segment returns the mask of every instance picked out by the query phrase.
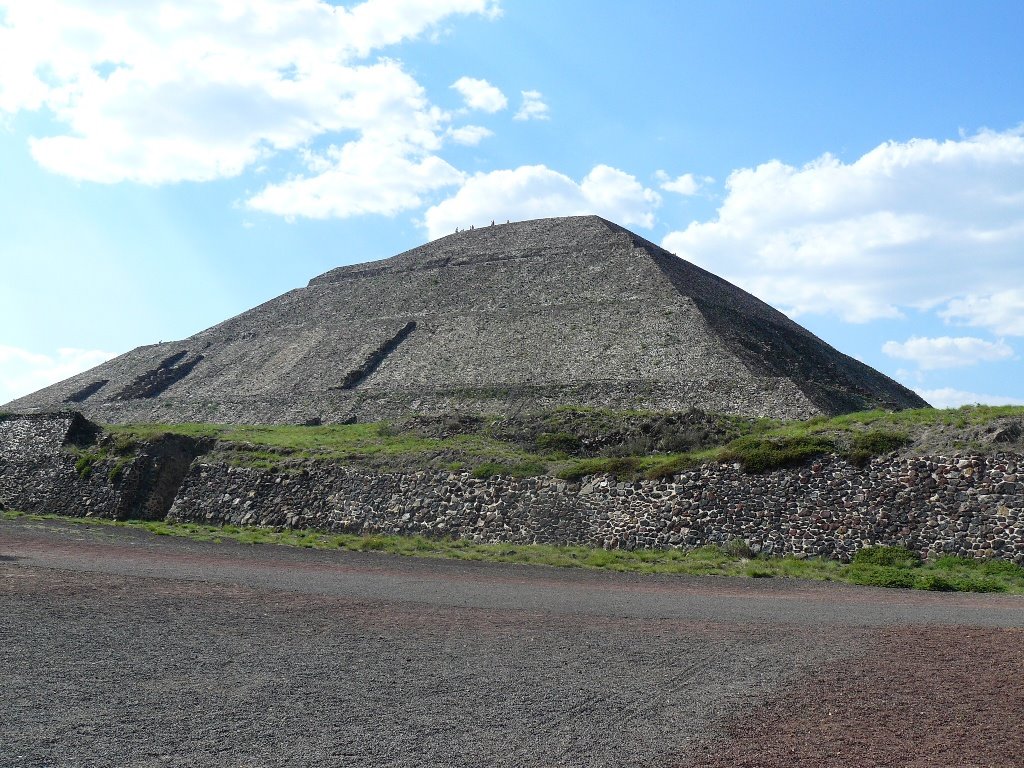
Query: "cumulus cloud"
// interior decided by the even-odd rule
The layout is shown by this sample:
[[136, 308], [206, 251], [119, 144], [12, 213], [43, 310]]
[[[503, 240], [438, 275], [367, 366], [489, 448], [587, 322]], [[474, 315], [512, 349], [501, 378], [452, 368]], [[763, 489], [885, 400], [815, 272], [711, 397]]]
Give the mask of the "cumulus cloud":
[[86, 350], [70, 348], [62, 348], [52, 355], [38, 353], [12, 346], [0, 345], [0, 365], [4, 373], [0, 380], [0, 404], [25, 396], [44, 387], [85, 371], [114, 357], [116, 353], [98, 350]]
[[982, 296], [972, 294], [949, 301], [938, 314], [952, 323], [991, 328], [994, 332], [1009, 335], [1024, 335], [1024, 290], [1016, 289], [1009, 289]]
[[[369, 0], [346, 8], [320, 0], [183, 0], [173, 3], [139, 3], [120, 0], [98, 3], [81, 0], [34, 0], [30, 3], [0, 0], [0, 113], [47, 109], [64, 133], [31, 139], [31, 153], [40, 164], [58, 174], [99, 182], [131, 181], [149, 184], [207, 180], [235, 176], [278, 152], [299, 151], [318, 139], [367, 143], [391, 154], [379, 162], [388, 168], [410, 168], [415, 179], [367, 204], [369, 210], [395, 210], [395, 200], [418, 204], [420, 191], [437, 186], [417, 181], [423, 170], [440, 170], [445, 184], [452, 176], [437, 155], [448, 117], [430, 104], [419, 84], [393, 59], [366, 60], [373, 51], [420, 36], [454, 14], [496, 14], [495, 0]], [[323, 155], [342, 164], [321, 169], [327, 176], [316, 184], [308, 177], [270, 186], [252, 200], [255, 208], [275, 210], [272, 201], [281, 201], [281, 213], [290, 214], [300, 194], [285, 195], [279, 188], [310, 189], [331, 199], [314, 205], [313, 216], [328, 208], [344, 213], [355, 206], [335, 198], [353, 198], [354, 190], [328, 190], [329, 183], [350, 183], [349, 155], [340, 151]]]
[[528, 120], [545, 120], [549, 118], [549, 107], [543, 100], [541, 92], [534, 90], [521, 91], [522, 102], [519, 109], [514, 116], [514, 119], [523, 121]]
[[937, 309], [944, 317], [1009, 335], [1024, 332], [1020, 311], [1024, 293], [1003, 290], [1006, 283], [1024, 282], [1024, 156], [1024, 127], [1002, 132], [984, 131], [957, 140], [941, 141], [927, 139], [884, 143], [849, 164], [828, 154], [800, 168], [775, 161], [731, 173], [726, 183], [727, 194], [714, 219], [668, 234], [662, 242], [668, 249], [739, 284], [792, 314], [833, 313], [850, 322], [901, 316], [908, 307]]
[[930, 390], [917, 390], [918, 394], [936, 408], [957, 408], [964, 405], [980, 404], [985, 405], [1024, 405], [1024, 400], [1011, 397], [971, 392], [948, 387]]
[[659, 187], [663, 190], [687, 196], [692, 196], [698, 193], [705, 183], [712, 183], [714, 180], [708, 176], [700, 180], [691, 173], [683, 174], [675, 178], [670, 177], [664, 170], [657, 170], [654, 177], [659, 181]]
[[456, 194], [427, 210], [424, 223], [432, 239], [454, 231], [456, 227], [481, 226], [491, 221], [518, 220], [558, 216], [597, 214], [626, 225], [653, 226], [654, 210], [660, 203], [660, 196], [654, 191], [644, 187], [636, 178], [620, 170], [604, 165], [597, 165], [578, 183], [569, 177], [540, 164], [477, 174], [469, 178]]
[[462, 182], [463, 174], [436, 155], [414, 160], [403, 148], [366, 139], [327, 149], [324, 155], [311, 156], [308, 162], [315, 173], [268, 185], [246, 203], [251, 208], [283, 215], [290, 218], [342, 218], [365, 214], [389, 215], [420, 206], [425, 193]]
[[468, 146], [476, 146], [485, 138], [492, 136], [493, 132], [483, 126], [473, 125], [469, 125], [456, 128], [451, 128], [447, 131], [447, 135], [456, 143]]
[[888, 341], [882, 347], [883, 353], [890, 357], [913, 361], [921, 370], [930, 370], [970, 366], [982, 362], [993, 362], [1011, 359], [1014, 354], [1013, 349], [1002, 340], [991, 342], [973, 337], [951, 337], [946, 336], [937, 338], [913, 337], [904, 342]]
[[466, 105], [470, 109], [493, 113], [497, 112], [507, 107], [508, 101], [506, 97], [501, 91], [486, 80], [463, 76], [450, 86], [461, 94]]

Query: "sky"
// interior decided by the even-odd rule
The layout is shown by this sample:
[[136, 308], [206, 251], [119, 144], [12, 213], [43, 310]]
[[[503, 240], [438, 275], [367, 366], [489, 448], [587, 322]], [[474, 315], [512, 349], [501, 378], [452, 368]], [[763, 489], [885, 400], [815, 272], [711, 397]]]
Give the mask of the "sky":
[[1024, 24], [1020, 1], [697, 2], [574, 0], [376, 0], [334, 4], [318, 0], [0, 0], [0, 404], [144, 344], [184, 338], [342, 265], [384, 258], [472, 224], [594, 212], [755, 293], [834, 346], [915, 389], [934, 405], [1024, 403]]

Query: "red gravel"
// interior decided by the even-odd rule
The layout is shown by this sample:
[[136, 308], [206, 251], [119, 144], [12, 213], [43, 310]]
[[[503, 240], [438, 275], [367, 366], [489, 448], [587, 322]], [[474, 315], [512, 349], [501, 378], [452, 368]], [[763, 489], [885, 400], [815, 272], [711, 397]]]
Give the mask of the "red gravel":
[[1024, 764], [1024, 630], [1012, 629], [912, 627], [882, 630], [865, 657], [831, 664], [769, 703], [745, 710], [729, 724], [730, 740], [706, 749], [682, 765], [709, 768], [841, 767], [962, 768], [1008, 768]]

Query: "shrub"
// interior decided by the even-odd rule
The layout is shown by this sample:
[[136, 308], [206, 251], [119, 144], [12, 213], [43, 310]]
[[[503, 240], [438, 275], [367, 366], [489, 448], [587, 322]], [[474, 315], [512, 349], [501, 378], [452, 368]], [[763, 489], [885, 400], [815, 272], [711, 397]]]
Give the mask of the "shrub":
[[524, 461], [526, 462], [514, 463], [486, 462], [476, 467], [471, 474], [473, 478], [484, 479], [500, 475], [523, 477], [540, 475], [545, 473], [547, 467], [542, 463], [538, 462]]
[[558, 432], [552, 433], [546, 432], [539, 435], [536, 441], [538, 451], [545, 453], [573, 453], [579, 450], [582, 444], [580, 438], [568, 432]]
[[108, 480], [111, 484], [120, 479], [123, 474], [126, 467], [131, 463], [131, 459], [127, 457], [120, 457], [111, 468], [108, 474]]
[[916, 579], [914, 586], [919, 589], [934, 591], [958, 591], [957, 586], [952, 580], [940, 574], [928, 573], [919, 575]]
[[583, 460], [561, 470], [558, 474], [559, 478], [572, 481], [576, 481], [587, 475], [604, 473], [614, 475], [631, 477], [638, 474], [640, 467], [640, 461], [634, 457], [611, 457], [607, 458], [589, 459]]
[[700, 465], [701, 459], [692, 454], [682, 454], [662, 461], [649, 469], [646, 474], [646, 478], [655, 480], [668, 479], [685, 471]]
[[854, 556], [852, 562], [856, 565], [869, 565], [907, 568], [919, 566], [921, 561], [918, 554], [904, 547], [882, 546], [874, 546], [861, 549]]
[[862, 466], [868, 463], [872, 457], [888, 453], [897, 450], [907, 444], [911, 440], [906, 433], [878, 429], [854, 434], [851, 446], [847, 453], [847, 459], [856, 466]]
[[80, 479], [85, 480], [91, 476], [95, 465], [100, 459], [98, 455], [91, 453], [82, 453], [76, 461], [75, 468]]
[[809, 459], [826, 454], [835, 450], [835, 443], [830, 439], [821, 435], [783, 436], [747, 435], [734, 440], [725, 447], [720, 455], [720, 461], [738, 461], [747, 472], [760, 473], [801, 463]]
[[722, 548], [726, 555], [738, 559], [752, 559], [756, 556], [747, 542], [741, 538], [735, 538], [728, 541]]
[[988, 593], [1004, 592], [1008, 591], [1008, 586], [1004, 583], [994, 578], [983, 576], [979, 577], [964, 577], [960, 579], [955, 579], [953, 583], [958, 591]]
[[915, 574], [908, 569], [884, 566], [862, 565], [854, 564], [847, 570], [847, 576], [850, 582], [860, 585], [893, 588], [911, 588], [915, 586]]

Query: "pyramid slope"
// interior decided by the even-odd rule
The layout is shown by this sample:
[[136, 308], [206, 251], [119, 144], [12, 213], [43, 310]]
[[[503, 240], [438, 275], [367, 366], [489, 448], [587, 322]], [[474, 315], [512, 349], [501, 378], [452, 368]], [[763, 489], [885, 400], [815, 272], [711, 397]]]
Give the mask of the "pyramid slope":
[[841, 354], [757, 298], [618, 226], [594, 216], [516, 222], [449, 235], [386, 260], [337, 268], [290, 292], [180, 342], [141, 347], [82, 374], [13, 402], [7, 408], [18, 411], [76, 407], [99, 421], [193, 421], [271, 423], [391, 418], [409, 412], [441, 413], [456, 411], [503, 413], [568, 405], [671, 410], [692, 408], [740, 415], [797, 418], [876, 407], [900, 408], [926, 405], [917, 395], [869, 367]]

